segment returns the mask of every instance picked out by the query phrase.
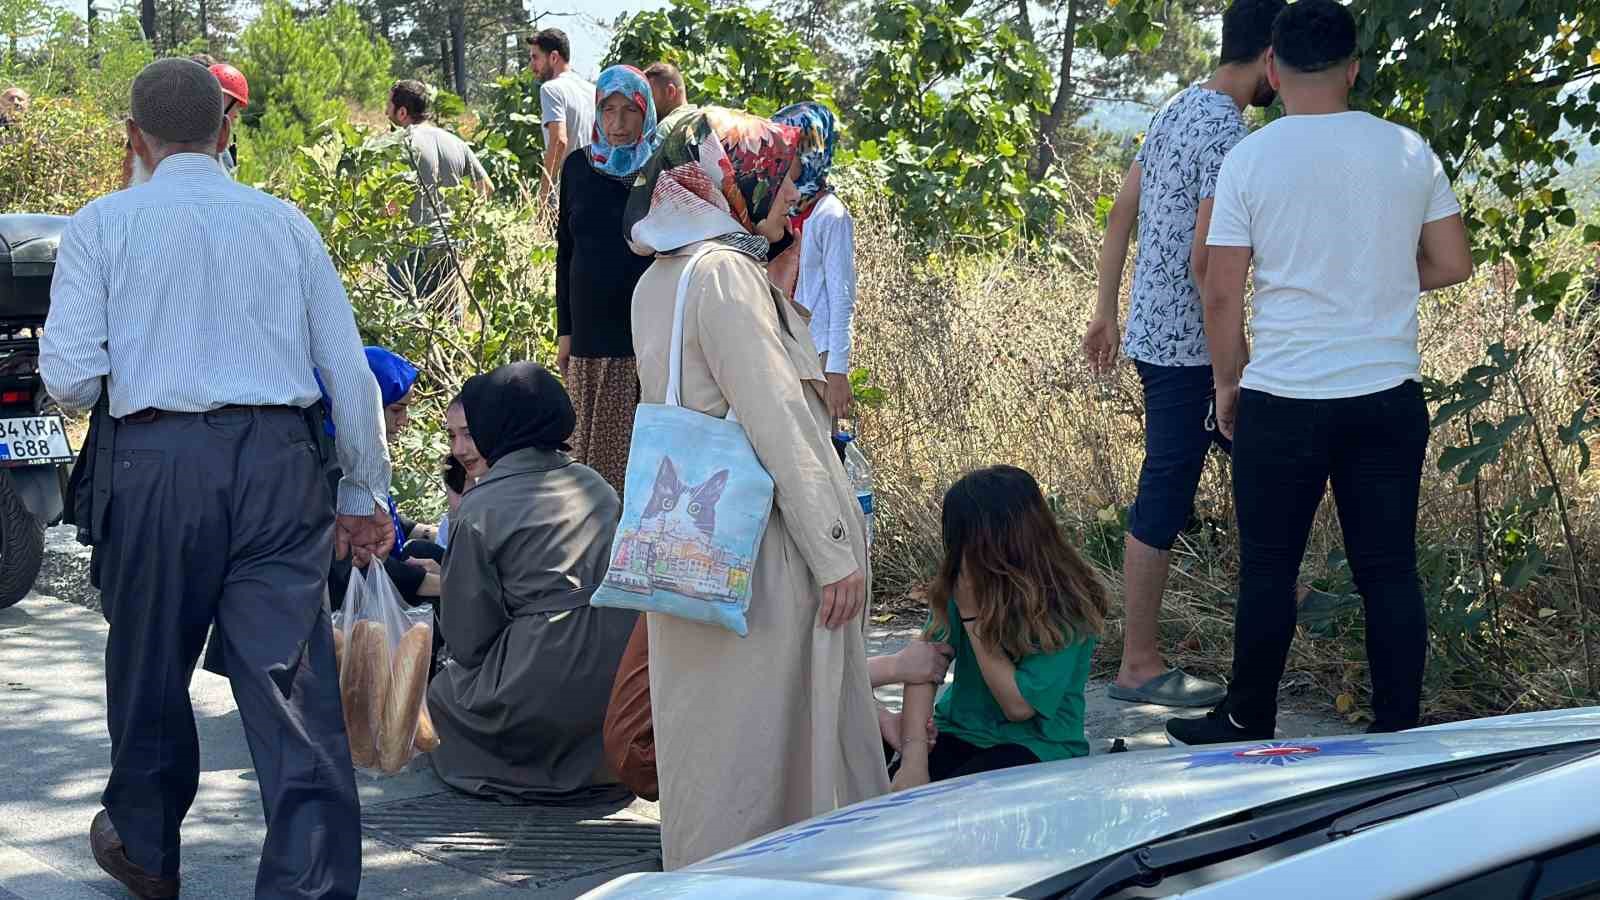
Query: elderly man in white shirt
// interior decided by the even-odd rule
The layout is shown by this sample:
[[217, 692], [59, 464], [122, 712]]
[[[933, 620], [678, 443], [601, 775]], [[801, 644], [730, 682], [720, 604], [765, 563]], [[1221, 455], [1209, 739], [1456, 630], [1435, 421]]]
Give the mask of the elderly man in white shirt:
[[[317, 231], [291, 206], [231, 180], [216, 159], [230, 135], [218, 82], [203, 66], [186, 59], [165, 59], [147, 66], [133, 82], [128, 137], [148, 182], [101, 198], [76, 213], [62, 239], [39, 360], [49, 394], [66, 408], [88, 408], [110, 393], [94, 461], [110, 497], [92, 516], [93, 566], [110, 629], [105, 656], [112, 771], [89, 837], [97, 863], [140, 897], [173, 897], [179, 890], [179, 827], [197, 791], [200, 753], [187, 686], [213, 624], [255, 762], [268, 827], [256, 883], [256, 897], [354, 898], [361, 878], [359, 805], [341, 709], [325, 595], [329, 558], [353, 550], [359, 565], [387, 553], [394, 538], [385, 503], [390, 478], [378, 388], [366, 364], [351, 309]], [[319, 449], [315, 367], [332, 395], [342, 481], [334, 509]]]

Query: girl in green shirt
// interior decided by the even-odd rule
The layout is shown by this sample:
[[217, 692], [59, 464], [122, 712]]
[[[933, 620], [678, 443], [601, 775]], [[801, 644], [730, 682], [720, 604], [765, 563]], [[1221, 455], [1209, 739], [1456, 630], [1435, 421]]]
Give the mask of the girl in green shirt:
[[1108, 606], [1107, 588], [1065, 539], [1032, 475], [1016, 467], [999, 466], [968, 473], [946, 493], [941, 516], [946, 557], [930, 593], [930, 616], [924, 639], [948, 641], [954, 651], [954, 680], [934, 709], [932, 684], [906, 685], [902, 722], [926, 722], [931, 709], [939, 736], [931, 747], [925, 728], [902, 728], [901, 761], [892, 786], [896, 790], [983, 771], [1087, 755], [1089, 751], [1084, 734], [1084, 695], [1092, 652], [1102, 630]]

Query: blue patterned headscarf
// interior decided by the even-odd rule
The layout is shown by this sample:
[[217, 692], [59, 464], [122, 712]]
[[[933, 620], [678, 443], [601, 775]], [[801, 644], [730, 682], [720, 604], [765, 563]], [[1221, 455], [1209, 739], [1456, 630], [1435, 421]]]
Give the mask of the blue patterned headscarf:
[[[659, 145], [661, 137], [656, 133], [657, 117], [649, 82], [642, 72], [632, 66], [618, 65], [603, 70], [596, 83], [595, 106], [596, 111], [591, 141], [588, 150], [591, 164], [596, 172], [630, 182], [649, 160]], [[614, 147], [608, 143], [604, 131], [600, 108], [606, 99], [613, 94], [621, 94], [633, 102], [644, 115], [640, 139], [631, 145]]]
[[787, 106], [772, 117], [774, 122], [798, 128], [802, 134], [800, 155], [802, 170], [796, 184], [803, 202], [810, 201], [827, 187], [827, 177], [831, 168], [837, 141], [837, 129], [835, 115], [825, 106], [812, 100]]

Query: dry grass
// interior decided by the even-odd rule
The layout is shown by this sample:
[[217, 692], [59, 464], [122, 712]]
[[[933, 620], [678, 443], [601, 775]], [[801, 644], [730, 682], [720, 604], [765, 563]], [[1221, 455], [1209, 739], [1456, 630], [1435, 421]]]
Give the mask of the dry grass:
[[[1003, 461], [1034, 472], [1065, 522], [1120, 595], [1121, 522], [1115, 517], [1133, 498], [1143, 451], [1141, 390], [1130, 364], [1103, 382], [1089, 375], [1078, 344], [1093, 303], [1095, 228], [1087, 221], [1068, 237], [1062, 261], [1043, 263], [1018, 257], [930, 258], [912, 246], [884, 210], [856, 202], [860, 290], [855, 357], [888, 399], [862, 417], [863, 440], [876, 466], [878, 509], [875, 579], [886, 606], [921, 616], [917, 590], [940, 559], [939, 504], [944, 488], [966, 470]], [[1441, 448], [1464, 437], [1459, 422], [1434, 433], [1424, 477], [1419, 543], [1444, 559], [1431, 583], [1435, 633], [1426, 701], [1427, 715], [1442, 718], [1578, 703], [1585, 697], [1575, 596], [1554, 512], [1537, 514], [1519, 527], [1543, 544], [1554, 567], [1523, 592], [1476, 590], [1474, 493], [1433, 465]], [[1595, 325], [1575, 325], [1564, 315], [1542, 325], [1521, 310], [1503, 270], [1490, 269], [1467, 286], [1426, 297], [1422, 312], [1422, 346], [1426, 374], [1449, 382], [1483, 359], [1485, 345], [1497, 340], [1529, 350], [1520, 370], [1548, 441], [1596, 385], [1582, 377], [1597, 360]], [[1196, 502], [1196, 517], [1209, 524], [1181, 538], [1164, 610], [1163, 643], [1175, 661], [1196, 672], [1225, 676], [1231, 655], [1231, 606], [1236, 584], [1236, 549], [1226, 457], [1212, 454]], [[1367, 690], [1360, 616], [1340, 615], [1327, 637], [1297, 639], [1285, 685], [1321, 704], [1354, 700]], [[1534, 493], [1542, 482], [1531, 434], [1526, 428], [1479, 480], [1483, 506], [1490, 511]], [[1577, 474], [1577, 453], [1564, 450], [1558, 463], [1592, 581], [1600, 579], [1596, 548], [1600, 476]], [[1336, 514], [1330, 501], [1320, 511], [1302, 575], [1321, 586], [1348, 581], [1327, 566], [1328, 551], [1341, 545]], [[1102, 668], [1115, 666], [1120, 650], [1120, 617], [1116, 613], [1098, 656]], [[1509, 389], [1485, 411], [1496, 420], [1518, 410]], [[1495, 573], [1515, 547], [1494, 544], [1487, 555]], [[1590, 623], [1600, 618], [1590, 587]], [[1582, 265], [1575, 246], [1567, 263]]]

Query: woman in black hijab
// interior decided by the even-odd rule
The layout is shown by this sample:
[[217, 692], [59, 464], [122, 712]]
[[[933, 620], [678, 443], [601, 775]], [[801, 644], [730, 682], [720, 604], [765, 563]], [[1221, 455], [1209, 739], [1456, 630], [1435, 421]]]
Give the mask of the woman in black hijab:
[[444, 567], [440, 627], [452, 658], [429, 687], [429, 708], [442, 742], [432, 756], [440, 778], [455, 788], [473, 794], [524, 801], [547, 800], [595, 785], [603, 769], [601, 731], [613, 678], [637, 616], [632, 612], [588, 607], [588, 598], [603, 577], [620, 509], [616, 494], [596, 472], [572, 460], [565, 450], [574, 427], [574, 407], [558, 380], [536, 364], [519, 362], [467, 380], [460, 397], [472, 439], [491, 469], [461, 500], [459, 514], [451, 520], [450, 546]]
[[488, 373], [471, 377], [465, 382], [459, 398], [467, 417], [468, 428], [481, 455], [491, 467], [507, 455], [527, 449], [566, 453], [576, 424], [574, 407], [565, 389], [554, 375], [535, 362], [507, 364]]

